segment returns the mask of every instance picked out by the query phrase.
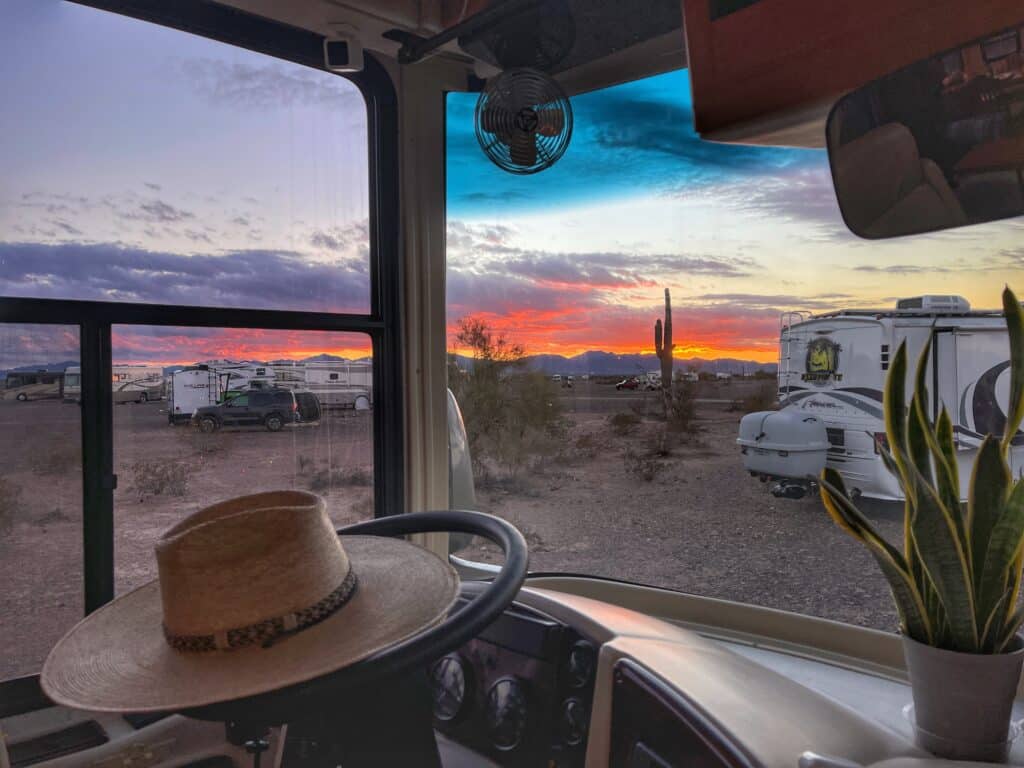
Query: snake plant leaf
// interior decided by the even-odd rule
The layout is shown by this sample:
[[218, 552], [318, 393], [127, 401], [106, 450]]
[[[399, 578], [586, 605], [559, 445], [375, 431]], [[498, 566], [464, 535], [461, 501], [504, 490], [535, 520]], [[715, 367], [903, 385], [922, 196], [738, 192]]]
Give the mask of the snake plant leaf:
[[923, 565], [942, 601], [949, 621], [952, 639], [958, 650], [977, 651], [980, 639], [976, 616], [972, 574], [964, 543], [959, 537], [954, 513], [946, 507], [934, 489], [919, 473], [917, 479], [917, 503], [912, 527]]
[[983, 611], [994, 605], [1002, 594], [1008, 587], [1015, 591], [1016, 584], [1010, 582], [1020, 573], [1015, 571], [1024, 541], [1024, 481], [1016, 485], [1002, 508], [1002, 512], [993, 527], [984, 559], [978, 591], [980, 605]]
[[934, 429], [928, 414], [929, 399], [926, 381], [928, 363], [930, 355], [931, 343], [929, 339], [925, 344], [919, 357], [915, 373], [915, 385], [909, 408], [907, 430], [908, 451], [911, 460], [918, 472], [930, 485], [933, 483], [932, 462], [934, 435]]
[[989, 610], [982, 629], [981, 638], [981, 652], [990, 654], [996, 652], [996, 647], [1002, 640], [1007, 618], [1007, 606], [1012, 595], [1012, 590], [1006, 590], [993, 607]]
[[989, 435], [983, 441], [978, 450], [972, 470], [968, 498], [967, 524], [972, 550], [972, 560], [976, 583], [981, 583], [983, 567], [992, 531], [1005, 506], [1012, 480], [1010, 469], [1004, 460], [998, 438]]
[[840, 476], [835, 470], [827, 469], [823, 473], [820, 486], [823, 503], [831, 516], [845, 530], [864, 544], [877, 562], [889, 584], [899, 614], [902, 631], [919, 642], [932, 643], [933, 636], [927, 613], [918, 589], [901, 553], [880, 536], [847, 496]]
[[1024, 622], [1024, 606], [1021, 606], [1011, 614], [1006, 624], [1002, 635], [996, 646], [995, 653], [1001, 653], [1007, 651], [1008, 647]]
[[1024, 416], [1024, 313], [1020, 304], [1013, 292], [1007, 287], [1003, 290], [1002, 298], [1009, 338], [1011, 367], [1009, 406], [1002, 444], [1004, 454], [1008, 451], [1012, 440], [1016, 434]]
[[907, 437], [906, 379], [907, 365], [906, 341], [902, 341], [899, 346], [891, 362], [883, 396], [883, 408], [886, 431], [892, 450], [892, 456], [898, 468], [898, 476], [902, 478], [905, 488], [911, 484], [906, 465], [908, 452]]

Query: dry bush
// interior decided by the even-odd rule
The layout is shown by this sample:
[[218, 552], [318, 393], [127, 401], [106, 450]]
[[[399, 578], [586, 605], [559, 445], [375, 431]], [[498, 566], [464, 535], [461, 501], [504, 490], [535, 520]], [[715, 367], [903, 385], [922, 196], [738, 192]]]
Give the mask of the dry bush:
[[187, 494], [189, 470], [186, 463], [178, 461], [165, 461], [137, 462], [131, 465], [130, 470], [133, 477], [134, 487], [141, 497], [162, 495], [166, 496], [183, 497]]
[[773, 378], [772, 380], [760, 381], [756, 390], [746, 397], [743, 401], [743, 408], [745, 412], [751, 412], [769, 410], [775, 410], [779, 407], [777, 401], [778, 395], [777, 384]]
[[190, 453], [202, 456], [211, 456], [230, 452], [234, 445], [236, 433], [220, 430], [210, 433], [204, 433], [195, 427], [188, 426], [176, 432], [181, 442]]
[[620, 412], [609, 417], [608, 422], [614, 434], [621, 437], [626, 435], [633, 431], [634, 428], [641, 423], [642, 419], [637, 413], [631, 412]]
[[31, 457], [32, 471], [37, 474], [48, 475], [66, 475], [81, 471], [81, 447], [79, 442], [73, 441], [59, 443], [51, 446], [40, 445], [34, 451]]
[[626, 473], [631, 476], [641, 479], [647, 482], [652, 482], [663, 469], [663, 464], [655, 458], [642, 456], [631, 450], [627, 450], [623, 455]]
[[21, 496], [21, 487], [8, 479], [0, 476], [0, 532], [4, 532], [10, 529], [13, 525], [14, 519], [20, 508]]
[[674, 432], [692, 434], [695, 430], [695, 417], [694, 388], [688, 383], [681, 383], [673, 386], [666, 398], [666, 421], [669, 429]]
[[327, 491], [336, 487], [368, 487], [373, 485], [372, 473], [360, 467], [352, 467], [341, 469], [333, 469], [323, 468], [315, 470], [309, 477], [308, 484], [309, 489], [315, 492]]

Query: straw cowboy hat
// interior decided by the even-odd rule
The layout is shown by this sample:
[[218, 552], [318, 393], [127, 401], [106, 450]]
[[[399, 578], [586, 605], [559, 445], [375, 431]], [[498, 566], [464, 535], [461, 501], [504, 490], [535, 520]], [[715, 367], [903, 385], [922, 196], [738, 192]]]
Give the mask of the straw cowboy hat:
[[449, 565], [431, 552], [401, 540], [368, 536], [337, 536], [320, 497], [304, 492], [280, 491], [241, 497], [200, 510], [166, 532], [155, 546], [159, 578], [109, 603], [80, 622], [57, 643], [44, 664], [40, 682], [47, 695], [57, 703], [84, 710], [141, 712], [185, 709], [250, 696], [310, 680], [346, 667], [444, 620], [457, 595], [458, 577]]

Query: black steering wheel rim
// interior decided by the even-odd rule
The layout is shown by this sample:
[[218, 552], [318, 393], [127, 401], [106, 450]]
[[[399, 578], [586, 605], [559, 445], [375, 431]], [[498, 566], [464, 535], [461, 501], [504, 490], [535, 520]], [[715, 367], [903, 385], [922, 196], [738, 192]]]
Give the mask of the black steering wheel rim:
[[480, 536], [498, 545], [505, 554], [505, 563], [488, 587], [467, 604], [450, 615], [441, 623], [354, 664], [319, 678], [266, 693], [187, 710], [182, 713], [203, 720], [232, 721], [258, 720], [271, 725], [287, 723], [307, 712], [319, 710], [342, 689], [364, 686], [379, 678], [397, 676], [435, 660], [476, 636], [500, 616], [517, 595], [527, 575], [529, 555], [526, 541], [516, 528], [502, 519], [480, 512], [460, 510], [440, 510], [390, 516], [339, 528], [338, 535], [372, 535], [392, 537], [431, 532], [464, 533]]

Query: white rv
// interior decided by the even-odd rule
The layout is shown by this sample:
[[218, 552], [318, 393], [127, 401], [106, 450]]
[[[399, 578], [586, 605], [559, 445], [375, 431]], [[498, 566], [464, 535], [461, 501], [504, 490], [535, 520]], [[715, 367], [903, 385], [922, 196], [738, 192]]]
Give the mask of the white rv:
[[324, 409], [339, 408], [367, 410], [372, 406], [372, 362], [365, 360], [337, 360], [306, 362], [281, 361], [272, 363], [276, 385], [296, 389], [304, 389], [314, 393]]
[[[139, 403], [163, 399], [165, 395], [165, 388], [163, 370], [159, 367], [143, 365], [116, 365], [112, 365], [112, 398], [114, 403], [133, 402]], [[81, 401], [81, 366], [71, 366], [65, 369], [63, 395], [65, 400]]]
[[[1009, 342], [1002, 311], [972, 311], [967, 301], [960, 296], [923, 296], [899, 300], [894, 310], [845, 310], [814, 316], [788, 312], [781, 321], [778, 380], [781, 412], [771, 417], [767, 412], [746, 415], [741, 423], [739, 442], [747, 470], [763, 479], [777, 481], [772, 490], [779, 496], [800, 497], [809, 487], [806, 460], [838, 470], [851, 492], [878, 499], [903, 499], [897, 480], [884, 467], [876, 443], [885, 440], [883, 392], [890, 361], [901, 343], [906, 341], [908, 356], [908, 397], [912, 392], [917, 360], [926, 342], [932, 341], [932, 354], [927, 373], [933, 418], [944, 405], [953, 420], [959, 459], [961, 493], [966, 494], [971, 466], [978, 446], [986, 433], [1001, 434], [1004, 428], [1009, 375]], [[1024, 463], [1024, 435], [1019, 435], [1021, 446], [1011, 449], [1011, 467], [1018, 476]], [[805, 437], [810, 426], [822, 432], [819, 439]]]
[[184, 368], [172, 373], [169, 394], [168, 422], [172, 424], [188, 423], [193, 412], [199, 407], [219, 404], [228, 396], [250, 389], [273, 386], [275, 382], [275, 372], [270, 366], [255, 363], [215, 360]]

